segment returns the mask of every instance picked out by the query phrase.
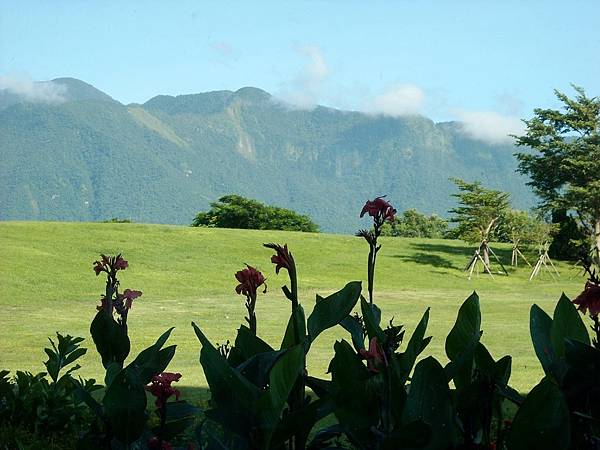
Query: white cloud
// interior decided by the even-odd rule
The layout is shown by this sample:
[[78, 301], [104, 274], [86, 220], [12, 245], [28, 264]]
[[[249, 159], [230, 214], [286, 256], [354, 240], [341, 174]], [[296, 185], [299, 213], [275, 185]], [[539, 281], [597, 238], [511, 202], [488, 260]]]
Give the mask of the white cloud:
[[417, 86], [410, 84], [397, 84], [387, 89], [381, 94], [376, 96], [371, 100], [366, 103], [365, 108], [367, 112], [395, 117], [419, 114], [423, 106], [425, 99], [425, 95], [422, 89]]
[[66, 100], [67, 86], [50, 81], [38, 82], [34, 81], [31, 77], [24, 75], [0, 75], [0, 91], [4, 90], [8, 92], [22, 97], [27, 101], [31, 102], [54, 103], [59, 103]]
[[525, 127], [521, 120], [517, 116], [502, 115], [492, 111], [476, 111], [454, 110], [455, 114], [461, 122], [461, 131], [469, 137], [494, 144], [507, 143], [515, 141], [509, 134], [514, 134], [518, 135], [524, 133]]
[[277, 93], [277, 97], [292, 106], [301, 109], [312, 109], [317, 105], [323, 93], [325, 83], [330, 74], [330, 70], [319, 47], [314, 45], [298, 47], [297, 51], [305, 58], [306, 62], [295, 78], [291, 81], [284, 84], [281, 90]]

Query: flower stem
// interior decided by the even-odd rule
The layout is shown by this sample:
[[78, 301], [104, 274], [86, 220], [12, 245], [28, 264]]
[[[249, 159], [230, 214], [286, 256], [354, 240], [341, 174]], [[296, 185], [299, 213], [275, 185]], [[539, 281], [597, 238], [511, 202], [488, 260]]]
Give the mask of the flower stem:
[[593, 345], [596, 349], [600, 350], [600, 320], [597, 314], [596, 316], [591, 316], [592, 322], [593, 320], [593, 326], [592, 324], [591, 329], [595, 332], [596, 336], [592, 340]]

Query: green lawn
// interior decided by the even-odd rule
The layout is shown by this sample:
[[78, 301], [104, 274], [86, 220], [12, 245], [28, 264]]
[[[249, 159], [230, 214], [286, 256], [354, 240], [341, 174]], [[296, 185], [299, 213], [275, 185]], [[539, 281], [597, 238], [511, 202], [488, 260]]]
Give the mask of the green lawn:
[[[89, 324], [104, 288], [104, 278], [95, 276], [91, 265], [100, 253], [122, 253], [131, 265], [121, 276], [121, 287], [143, 290], [143, 296], [134, 303], [128, 320], [135, 354], [170, 326], [176, 327], [170, 340], [179, 347], [169, 370], [183, 373], [180, 384], [200, 389], [206, 384], [198, 360], [199, 345], [190, 325], [193, 319], [215, 343], [232, 339], [245, 313], [242, 298], [234, 293], [234, 273], [246, 263], [256, 266], [267, 276], [269, 292], [259, 297], [257, 309], [259, 335], [276, 346], [285, 328], [290, 305], [280, 292], [281, 285], [287, 281], [286, 274], [275, 275], [270, 259], [271, 251], [262, 247], [263, 242], [288, 243], [298, 265], [301, 300], [308, 314], [312, 309], [315, 293], [325, 295], [341, 288], [347, 281], [365, 279], [367, 250], [366, 242], [354, 236], [265, 231], [224, 230], [155, 225], [75, 223], [2, 222], [0, 230], [0, 368], [41, 371], [47, 337], [58, 331], [85, 337], [89, 351], [82, 363], [81, 375], [102, 379], [103, 372], [89, 335]], [[431, 307], [430, 333], [434, 338], [426, 352], [445, 362], [444, 341], [462, 301], [474, 290], [479, 293], [483, 312], [483, 340], [496, 358], [508, 353], [513, 355], [512, 386], [527, 391], [541, 378], [541, 371], [531, 345], [528, 328], [530, 305], [536, 303], [549, 312], [562, 292], [572, 297], [582, 289], [584, 281], [569, 264], [557, 264], [561, 274], [560, 281], [553, 281], [548, 275], [529, 283], [529, 267], [510, 270], [510, 277], [480, 275], [469, 282], [463, 269], [473, 249], [460, 241], [384, 238], [377, 266], [375, 301], [383, 310], [386, 323], [392, 317], [412, 331], [426, 307]], [[309, 373], [324, 377], [335, 340], [346, 336], [340, 327], [321, 335], [309, 354]], [[510, 260], [510, 249], [505, 245], [496, 245], [497, 253], [506, 261]]]

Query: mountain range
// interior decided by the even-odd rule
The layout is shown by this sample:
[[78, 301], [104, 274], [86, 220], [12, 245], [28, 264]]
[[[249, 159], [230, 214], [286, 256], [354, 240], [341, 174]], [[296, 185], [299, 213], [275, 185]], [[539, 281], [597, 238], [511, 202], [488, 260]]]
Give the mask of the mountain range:
[[535, 202], [524, 177], [516, 173], [515, 148], [509, 144], [491, 144], [468, 137], [458, 121], [437, 123], [423, 116], [389, 117], [317, 106], [309, 111], [288, 106], [261, 89], [246, 87], [238, 90], [174, 96], [159, 95], [142, 104], [122, 104], [87, 83], [73, 78], [58, 78], [49, 83], [60, 88], [56, 97], [45, 101], [0, 89], [0, 220], [102, 221], [112, 218], [130, 219], [136, 222], [189, 224], [196, 213], [224, 194], [234, 193], [310, 215], [326, 231], [347, 233], [367, 225], [357, 217], [365, 201], [384, 194], [400, 211], [409, 208], [445, 216], [455, 202], [451, 194], [457, 190], [448, 177], [459, 177], [468, 181], [479, 180], [486, 186], [511, 192], [512, 206], [526, 210]]

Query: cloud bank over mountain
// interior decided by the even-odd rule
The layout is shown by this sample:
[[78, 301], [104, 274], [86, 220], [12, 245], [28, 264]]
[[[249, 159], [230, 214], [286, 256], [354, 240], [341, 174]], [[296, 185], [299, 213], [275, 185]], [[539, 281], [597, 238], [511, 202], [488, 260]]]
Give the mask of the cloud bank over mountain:
[[35, 81], [27, 75], [10, 74], [8, 75], [0, 75], [0, 91], [6, 91], [7, 93], [19, 96], [30, 102], [34, 103], [38, 102], [43, 103], [61, 103], [65, 101], [67, 92], [67, 87], [59, 83], [51, 81]]

